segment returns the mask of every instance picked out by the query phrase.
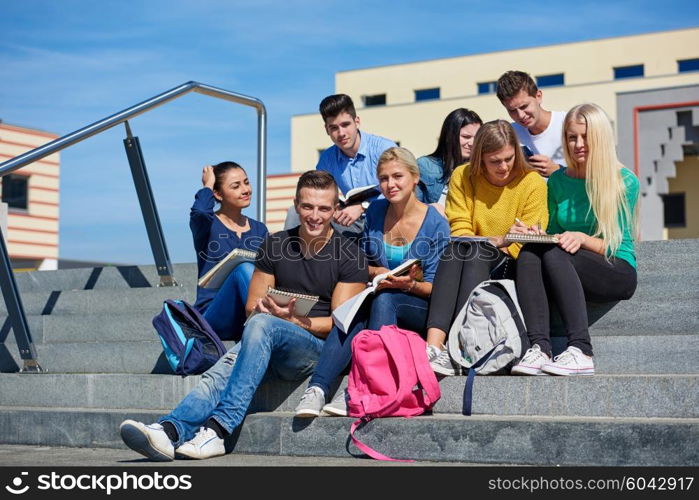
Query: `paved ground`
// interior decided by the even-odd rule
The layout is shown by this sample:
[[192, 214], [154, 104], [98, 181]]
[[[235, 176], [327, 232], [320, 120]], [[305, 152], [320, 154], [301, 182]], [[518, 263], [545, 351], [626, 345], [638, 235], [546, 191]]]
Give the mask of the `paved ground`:
[[314, 467], [325, 466], [397, 466], [467, 466], [475, 464], [434, 462], [421, 461], [413, 463], [383, 462], [361, 458], [300, 457], [230, 454], [223, 457], [201, 461], [181, 460], [165, 463], [150, 462], [128, 449], [72, 448], [14, 445], [0, 445], [0, 466], [35, 466], [50, 467], [73, 466], [105, 466], [109, 467], [154, 466], [158, 467], [169, 466], [237, 466], [263, 466], [267, 467], [280, 466], [310, 466]]

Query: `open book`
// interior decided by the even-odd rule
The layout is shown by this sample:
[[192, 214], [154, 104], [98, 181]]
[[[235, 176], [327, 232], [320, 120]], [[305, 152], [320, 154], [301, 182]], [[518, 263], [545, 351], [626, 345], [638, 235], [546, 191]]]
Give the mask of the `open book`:
[[344, 207], [360, 203], [376, 196], [380, 194], [380, 190], [376, 184], [354, 188], [348, 191], [344, 196], [341, 193], [339, 197], [341, 207]]
[[513, 233], [509, 233], [505, 235], [505, 241], [508, 243], [549, 243], [554, 244], [558, 243], [558, 239], [555, 235], [543, 234], [541, 235], [533, 234]]
[[[332, 316], [335, 323], [343, 332], [347, 332], [349, 327], [364, 301], [370, 294], [374, 293], [379, 283], [390, 275], [395, 276], [400, 276], [408, 274], [412, 265], [416, 264], [421, 265], [420, 259], [409, 259], [390, 271], [378, 275], [368, 284], [367, 288], [358, 294], [344, 302], [333, 311]], [[422, 279], [421, 276], [418, 280]]]
[[221, 287], [232, 270], [240, 263], [254, 261], [256, 257], [256, 252], [251, 251], [238, 248], [233, 250], [213, 267], [203, 276], [198, 280], [198, 286], [209, 289], [217, 289]]

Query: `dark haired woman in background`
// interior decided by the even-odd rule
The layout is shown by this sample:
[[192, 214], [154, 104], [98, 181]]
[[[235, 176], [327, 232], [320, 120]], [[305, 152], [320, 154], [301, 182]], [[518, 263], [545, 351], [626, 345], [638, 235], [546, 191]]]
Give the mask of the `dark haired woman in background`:
[[[242, 210], [251, 204], [252, 190], [245, 170], [235, 162], [223, 162], [213, 166], [203, 167], [202, 178], [203, 188], [196, 193], [190, 214], [190, 226], [197, 255], [198, 278], [200, 278], [232, 250], [238, 248], [255, 252], [268, 232], [264, 224], [242, 214]], [[221, 339], [239, 340], [243, 329], [248, 288], [254, 268], [253, 262], [244, 262], [236, 266], [219, 289], [208, 289], [197, 286], [197, 297], [195, 305]], [[219, 210], [213, 211], [217, 201], [220, 205]]]
[[470, 161], [471, 151], [475, 134], [483, 123], [478, 114], [466, 108], [457, 108], [448, 114], [443, 123], [438, 141], [437, 147], [432, 154], [421, 157], [417, 160], [420, 172], [420, 180], [417, 193], [418, 200], [429, 204], [438, 203], [442, 212], [445, 205], [446, 193], [451, 175], [456, 167]]

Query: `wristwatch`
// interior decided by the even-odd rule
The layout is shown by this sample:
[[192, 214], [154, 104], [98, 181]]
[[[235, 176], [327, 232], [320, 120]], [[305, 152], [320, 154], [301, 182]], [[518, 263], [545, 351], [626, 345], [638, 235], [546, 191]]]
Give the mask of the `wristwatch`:
[[368, 208], [370, 204], [370, 202], [368, 201], [364, 201], [360, 203], [364, 211], [366, 211]]

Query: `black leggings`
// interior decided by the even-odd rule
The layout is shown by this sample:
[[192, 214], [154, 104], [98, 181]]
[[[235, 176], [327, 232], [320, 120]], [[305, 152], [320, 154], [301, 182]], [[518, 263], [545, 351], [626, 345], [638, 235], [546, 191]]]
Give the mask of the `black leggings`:
[[427, 322], [427, 328], [438, 328], [448, 334], [453, 320], [464, 305], [474, 288], [483, 281], [504, 277], [514, 265], [513, 259], [489, 244], [480, 242], [462, 242], [454, 241], [449, 243], [440, 259], [437, 271], [434, 279]]
[[561, 314], [568, 338], [568, 346], [578, 347], [585, 355], [593, 355], [588, 325], [586, 302], [608, 302], [629, 299], [634, 293], [637, 283], [637, 270], [624, 260], [613, 257], [608, 260], [602, 255], [582, 249], [572, 255], [555, 245], [529, 243], [522, 248], [516, 266], [516, 286], [518, 297], [532, 346], [537, 343], [543, 352], [551, 356], [549, 299], [553, 300]]

